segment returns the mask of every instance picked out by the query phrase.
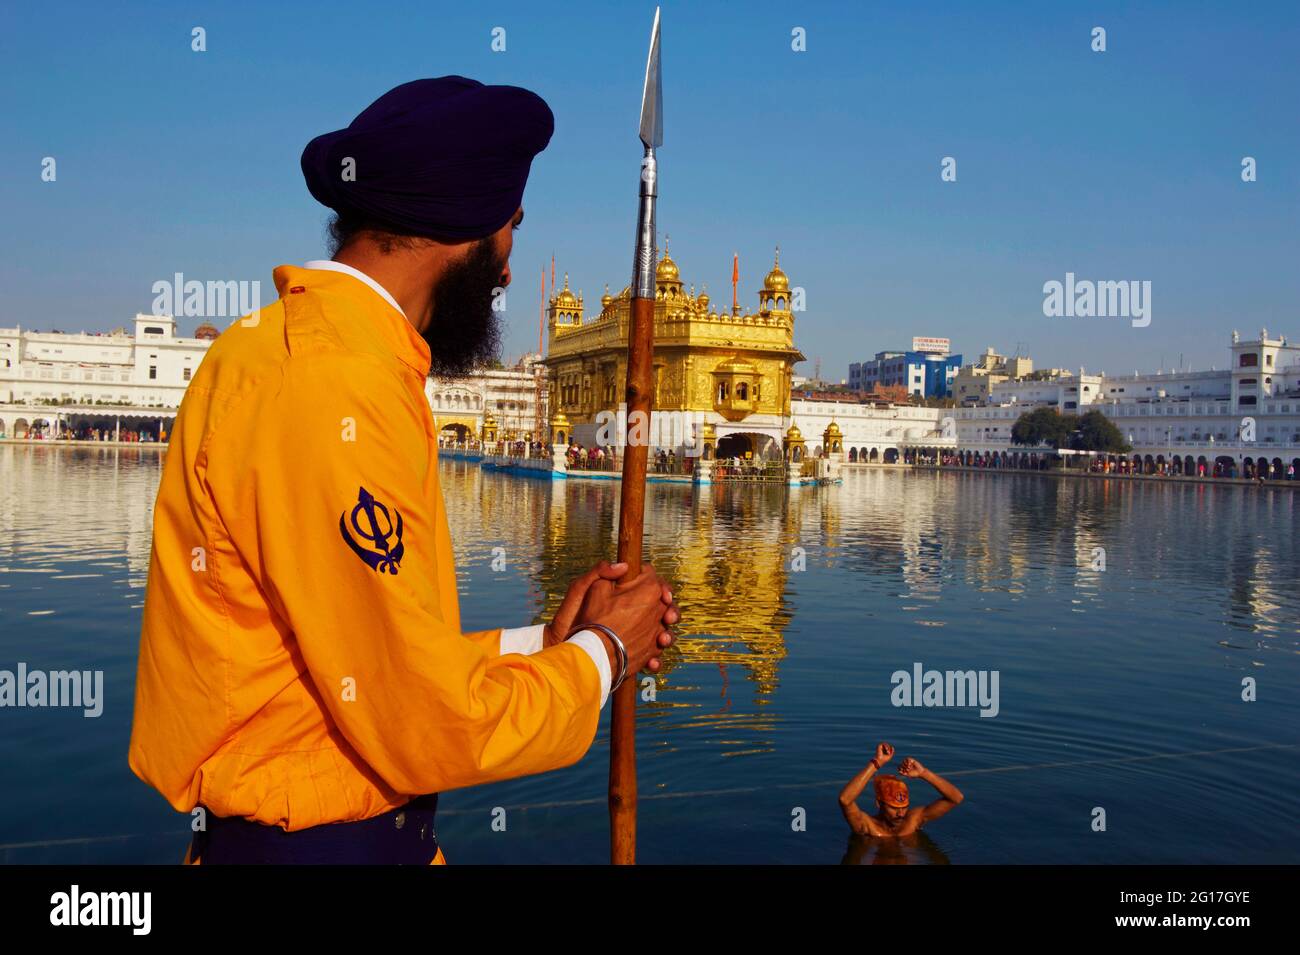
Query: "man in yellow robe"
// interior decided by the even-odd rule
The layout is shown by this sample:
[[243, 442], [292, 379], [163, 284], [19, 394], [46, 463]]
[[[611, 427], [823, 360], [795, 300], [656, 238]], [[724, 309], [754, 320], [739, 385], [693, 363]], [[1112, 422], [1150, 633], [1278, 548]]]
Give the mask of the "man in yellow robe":
[[526, 91], [449, 77], [404, 84], [379, 99], [344, 130], [315, 139], [302, 158], [311, 193], [334, 209], [335, 258], [274, 270], [279, 301], [233, 323], [210, 348], [179, 408], [157, 500], [129, 760], [132, 770], [181, 811], [199, 811], [189, 858], [201, 862], [441, 862], [433, 816], [440, 791], [556, 769], [581, 759], [594, 738], [600, 709], [619, 679], [658, 663], [678, 616], [671, 594], [648, 565], [631, 585], [614, 583], [627, 568], [603, 563], [572, 584], [554, 620], [545, 626], [461, 633], [451, 539], [438, 480], [436, 431], [423, 388], [430, 372], [461, 374], [495, 352], [498, 339], [492, 300], [510, 281], [508, 259], [529, 165], [550, 138], [553, 121], [544, 101]]

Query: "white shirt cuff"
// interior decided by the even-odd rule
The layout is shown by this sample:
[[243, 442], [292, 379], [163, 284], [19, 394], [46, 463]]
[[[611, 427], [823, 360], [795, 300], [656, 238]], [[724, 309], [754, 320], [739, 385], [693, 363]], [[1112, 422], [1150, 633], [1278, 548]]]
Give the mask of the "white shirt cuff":
[[595, 633], [589, 630], [582, 630], [569, 638], [567, 642], [580, 647], [590, 656], [598, 671], [601, 691], [599, 707], [603, 708], [608, 698], [612, 681], [612, 675], [609, 660], [609, 656], [603, 640]]
[[538, 652], [542, 649], [545, 625], [535, 625], [533, 626], [509, 629], [503, 629], [500, 638], [500, 655], [515, 653], [526, 655]]

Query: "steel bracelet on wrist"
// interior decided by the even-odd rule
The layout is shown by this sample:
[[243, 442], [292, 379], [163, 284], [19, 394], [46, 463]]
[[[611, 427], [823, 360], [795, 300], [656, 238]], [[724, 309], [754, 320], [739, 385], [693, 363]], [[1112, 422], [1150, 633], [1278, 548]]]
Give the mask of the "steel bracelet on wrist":
[[576, 627], [570, 637], [583, 630], [598, 630], [609, 638], [616, 650], [619, 660], [619, 672], [611, 684], [610, 691], [611, 695], [623, 683], [627, 675], [628, 657], [626, 649], [622, 641], [612, 629], [604, 625], [596, 623], [587, 623]]

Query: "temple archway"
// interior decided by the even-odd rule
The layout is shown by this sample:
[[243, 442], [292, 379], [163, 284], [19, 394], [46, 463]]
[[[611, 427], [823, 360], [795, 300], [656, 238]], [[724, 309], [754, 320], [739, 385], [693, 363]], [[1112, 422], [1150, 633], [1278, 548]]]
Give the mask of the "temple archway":
[[752, 455], [755, 450], [755, 445], [751, 435], [742, 433], [727, 434], [717, 440], [716, 455], [719, 460], [726, 460], [732, 458], [745, 459], [747, 455]]
[[477, 439], [479, 426], [477, 419], [461, 416], [437, 416], [436, 423], [439, 439], [448, 440], [458, 443]]

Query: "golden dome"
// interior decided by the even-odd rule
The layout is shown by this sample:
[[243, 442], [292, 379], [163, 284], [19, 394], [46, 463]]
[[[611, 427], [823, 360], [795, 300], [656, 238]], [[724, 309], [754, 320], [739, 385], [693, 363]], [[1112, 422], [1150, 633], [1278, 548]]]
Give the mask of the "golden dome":
[[558, 429], [563, 428], [567, 429], [570, 424], [569, 420], [562, 409], [557, 408], [550, 421], [552, 428]]
[[802, 441], [802, 435], [800, 430], [793, 421], [786, 433], [786, 438], [787, 442]]
[[577, 307], [579, 303], [578, 299], [569, 288], [569, 282], [567, 273], [566, 272], [563, 289], [556, 295], [555, 304], [562, 307]]
[[665, 251], [663, 258], [659, 262], [656, 269], [656, 280], [659, 282], [678, 282], [680, 274], [676, 264]]
[[773, 269], [765, 276], [764, 283], [764, 289], [772, 291], [788, 291], [789, 287], [789, 282], [787, 276], [781, 269], [779, 265], [779, 247], [777, 247]]
[[840, 436], [843, 433], [837, 423], [832, 419], [826, 430], [826, 435]]
[[605, 292], [601, 299], [602, 308], [608, 308], [614, 300], [613, 297], [609, 293], [609, 287], [607, 283], [605, 287]]

